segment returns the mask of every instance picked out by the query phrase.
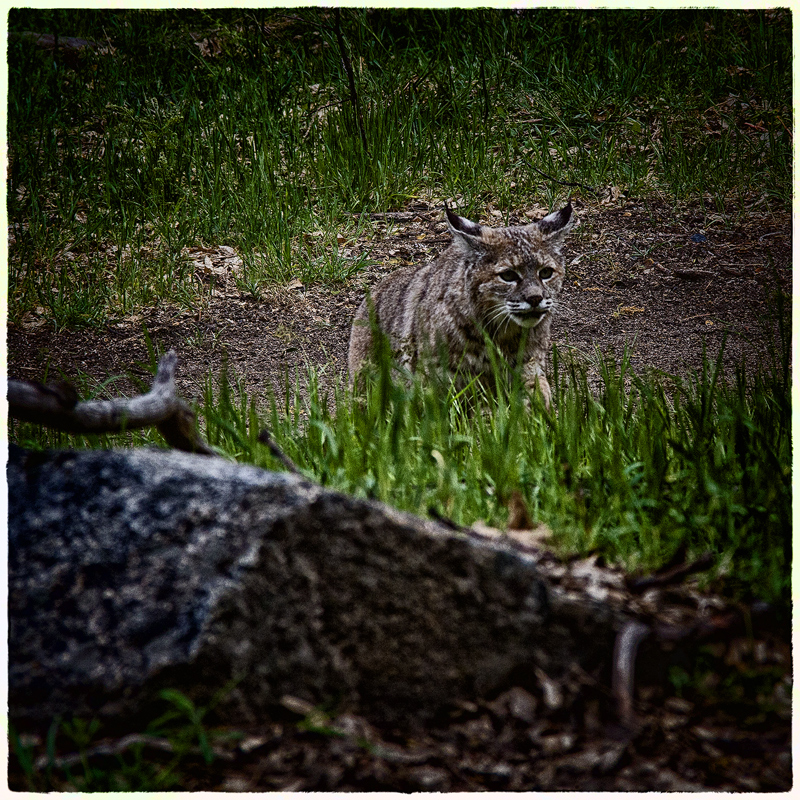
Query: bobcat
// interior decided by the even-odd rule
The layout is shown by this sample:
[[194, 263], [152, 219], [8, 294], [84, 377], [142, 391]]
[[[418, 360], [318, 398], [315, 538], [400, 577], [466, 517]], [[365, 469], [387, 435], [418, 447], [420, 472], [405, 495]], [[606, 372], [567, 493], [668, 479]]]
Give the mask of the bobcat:
[[529, 390], [540, 389], [545, 405], [550, 408], [551, 392], [544, 370], [550, 342], [551, 313], [563, 282], [565, 270], [561, 247], [565, 235], [576, 222], [570, 202], [564, 208], [528, 225], [492, 229], [460, 217], [445, 206], [449, 230], [454, 238], [450, 246], [430, 265], [400, 269], [383, 280], [359, 306], [351, 331], [348, 366], [352, 381], [371, 355], [372, 337], [370, 318], [372, 307], [379, 329], [385, 333], [402, 366], [414, 370], [423, 365], [426, 357], [443, 352], [451, 370], [470, 376], [488, 373], [491, 363], [483, 334], [487, 334], [504, 358], [514, 364], [521, 352], [523, 357], [523, 381]]

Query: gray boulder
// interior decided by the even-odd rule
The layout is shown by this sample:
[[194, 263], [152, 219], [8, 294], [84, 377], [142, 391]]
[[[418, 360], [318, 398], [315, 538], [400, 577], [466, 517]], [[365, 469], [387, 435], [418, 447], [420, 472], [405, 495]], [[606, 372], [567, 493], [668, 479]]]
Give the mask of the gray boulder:
[[9, 701], [11, 718], [19, 727], [41, 724], [59, 714], [131, 721], [148, 714], [160, 688], [178, 688], [200, 703], [227, 686], [217, 710], [223, 719], [245, 723], [259, 720], [287, 693], [315, 704], [330, 701], [388, 721], [428, 716], [448, 700], [492, 691], [535, 670], [555, 675], [574, 661], [587, 667], [609, 660], [620, 618], [599, 604], [554, 599], [532, 556], [501, 542], [484, 540], [373, 502], [342, 495], [288, 474], [277, 474], [215, 458], [144, 449], [134, 450], [31, 453], [12, 446], [9, 461]]

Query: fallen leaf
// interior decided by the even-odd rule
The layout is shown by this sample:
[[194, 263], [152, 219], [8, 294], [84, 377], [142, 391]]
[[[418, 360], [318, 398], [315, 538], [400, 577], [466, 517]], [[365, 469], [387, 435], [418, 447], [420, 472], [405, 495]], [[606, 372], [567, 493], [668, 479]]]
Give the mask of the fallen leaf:
[[280, 705], [290, 711], [299, 715], [307, 715], [315, 711], [315, 706], [311, 703], [300, 698], [287, 694], [280, 698]]
[[33, 317], [30, 312], [28, 312], [22, 316], [20, 323], [23, 328], [27, 330], [35, 329], [44, 325], [46, 321], [44, 318], [38, 317]]
[[239, 748], [242, 752], [247, 753], [259, 748], [268, 743], [269, 739], [265, 736], [257, 736], [248, 736], [239, 743]]
[[[553, 710], [559, 709], [564, 704], [564, 697], [560, 686], [552, 679], [539, 667], [535, 667], [534, 671], [542, 691], [542, 695], [544, 702], [548, 709]], [[568, 746], [563, 749], [569, 749]]]

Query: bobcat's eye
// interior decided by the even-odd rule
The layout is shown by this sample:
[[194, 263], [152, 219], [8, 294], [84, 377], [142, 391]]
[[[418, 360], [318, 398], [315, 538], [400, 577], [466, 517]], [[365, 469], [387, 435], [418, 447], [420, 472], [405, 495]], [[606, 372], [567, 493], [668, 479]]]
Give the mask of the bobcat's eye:
[[539, 276], [541, 280], [546, 280], [552, 277], [554, 271], [551, 267], [546, 267], [539, 271]]
[[513, 270], [509, 269], [499, 273], [498, 276], [504, 281], [509, 283], [518, 282], [520, 278], [519, 274]]

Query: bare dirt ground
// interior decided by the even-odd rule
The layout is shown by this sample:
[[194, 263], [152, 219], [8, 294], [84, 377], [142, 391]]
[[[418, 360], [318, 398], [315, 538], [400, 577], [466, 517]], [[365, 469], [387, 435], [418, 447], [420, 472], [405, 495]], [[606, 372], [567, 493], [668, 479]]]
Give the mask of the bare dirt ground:
[[[791, 655], [788, 634], [760, 628], [754, 640], [752, 631], [723, 637], [711, 654], [719, 684], [709, 685], [707, 699], [639, 695], [640, 725], [634, 733], [618, 730], [606, 681], [577, 673], [559, 686], [540, 682], [515, 686], [492, 700], [467, 698], [432, 725], [414, 732], [379, 729], [355, 715], [334, 716], [317, 727], [298, 725], [304, 715], [288, 712], [256, 728], [212, 765], [189, 764], [179, 789], [302, 791], [661, 790], [787, 791], [792, 785], [791, 732]], [[596, 348], [618, 357], [627, 345], [637, 372], [651, 368], [685, 376], [701, 366], [704, 350], [714, 359], [727, 334], [724, 364], [728, 376], [743, 360], [751, 370], [769, 358], [764, 336], [776, 335], [775, 295], [778, 288], [791, 296], [791, 218], [789, 212], [752, 212], [724, 217], [693, 207], [676, 210], [651, 202], [575, 205], [581, 222], [566, 243], [567, 277], [554, 330], [555, 343], [568, 355], [591, 357]], [[350, 322], [365, 289], [395, 267], [433, 259], [449, 242], [441, 209], [420, 203], [407, 211], [376, 217], [370, 238], [344, 242], [345, 255], [355, 258], [368, 251], [370, 267], [346, 285], [332, 289], [299, 285], [269, 289], [259, 301], [238, 292], [234, 278], [235, 262], [227, 248], [194, 249], [188, 256], [217, 277], [213, 296], [200, 313], [160, 306], [97, 330], [61, 330], [28, 318], [8, 330], [9, 376], [36, 380], [85, 374], [96, 380], [127, 373], [147, 379], [143, 323], [160, 351], [175, 348], [179, 356], [178, 385], [186, 399], [198, 398], [209, 370], [218, 374], [225, 361], [253, 395], [281, 387], [284, 374], [303, 376], [306, 363], [320, 367], [328, 380], [345, 373]], [[727, 696], [727, 673], [739, 674], [740, 685], [753, 685], [743, 696]], [[511, 219], [512, 225], [543, 215], [548, 209], [530, 207]], [[136, 391], [129, 380], [113, 384], [112, 393]], [[12, 767], [12, 784], [24, 790], [23, 776]], [[486, 223], [503, 224], [491, 211]]]
[[[752, 366], [765, 363], [765, 331], [776, 332], [775, 295], [777, 288], [791, 295], [791, 220], [790, 213], [754, 211], [724, 216], [694, 207], [676, 211], [650, 201], [587, 206], [575, 203], [581, 224], [568, 238], [566, 248], [568, 271], [552, 335], [563, 353], [591, 358], [597, 348], [618, 358], [627, 345], [636, 372], [651, 368], [683, 376], [700, 367], [704, 349], [713, 360], [727, 335], [724, 362], [728, 375], [743, 360]], [[139, 363], [147, 363], [143, 324], [161, 352], [174, 347], [179, 355], [178, 388], [187, 400], [198, 398], [208, 371], [218, 375], [225, 361], [253, 395], [281, 388], [287, 371], [291, 378], [310, 363], [330, 378], [345, 375], [350, 322], [366, 288], [400, 265], [430, 261], [450, 242], [441, 209], [420, 202], [409, 211], [375, 217], [371, 236], [343, 244], [344, 254], [355, 259], [367, 251], [370, 266], [347, 284], [331, 289], [294, 281], [287, 287], [267, 288], [259, 300], [236, 290], [230, 248], [196, 248], [189, 253], [206, 281], [211, 263], [215, 281], [212, 299], [198, 312], [160, 306], [95, 330], [59, 330], [40, 320], [25, 320], [8, 330], [8, 376], [41, 381], [43, 376], [73, 378], [81, 372], [98, 381], [127, 373], [148, 377]], [[533, 207], [511, 217], [511, 224], [521, 224], [544, 215], [548, 209]], [[114, 392], [134, 391], [132, 385], [116, 381]], [[481, 222], [498, 225], [503, 221], [491, 215]]]

